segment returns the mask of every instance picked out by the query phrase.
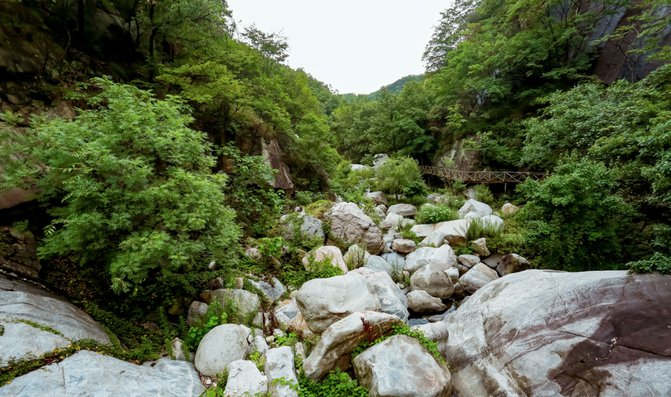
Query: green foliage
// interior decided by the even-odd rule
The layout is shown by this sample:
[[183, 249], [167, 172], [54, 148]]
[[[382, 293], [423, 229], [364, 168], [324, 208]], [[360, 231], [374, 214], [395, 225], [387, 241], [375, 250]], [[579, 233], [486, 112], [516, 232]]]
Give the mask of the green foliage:
[[467, 240], [470, 241], [478, 239], [483, 237], [488, 238], [498, 238], [501, 236], [502, 230], [501, 228], [492, 223], [484, 222], [481, 219], [477, 218], [471, 221], [468, 228], [467, 233]]
[[477, 185], [474, 187], [475, 195], [475, 199], [477, 200], [491, 205], [495, 202], [494, 197], [487, 185], [479, 184], [481, 185]]
[[458, 210], [446, 205], [423, 204], [419, 209], [415, 217], [417, 224], [432, 224], [459, 219]]
[[377, 185], [378, 189], [388, 193], [393, 194], [398, 198], [401, 194], [409, 197], [426, 195], [426, 186], [422, 178], [417, 162], [411, 158], [405, 157], [399, 157], [397, 158], [391, 158], [381, 165], [376, 171]]
[[541, 266], [567, 270], [587, 270], [597, 268], [620, 260], [620, 245], [623, 229], [632, 215], [632, 208], [615, 191], [615, 181], [612, 172], [602, 164], [571, 156], [562, 160], [551, 176], [541, 182], [529, 180], [519, 187], [529, 200], [522, 210], [523, 219], [527, 228], [526, 238], [532, 251], [537, 255], [537, 261]]
[[633, 273], [640, 273], [659, 272], [663, 274], [671, 274], [671, 256], [665, 255], [656, 251], [653, 255], [646, 259], [641, 260], [627, 263], [627, 265]]
[[[95, 79], [92, 84], [100, 90], [88, 100], [92, 109], [81, 111], [74, 120], [55, 119], [51, 120], [35, 119], [30, 133], [19, 137], [9, 132], [2, 141], [14, 143], [0, 153], [12, 171], [3, 177], [5, 184], [18, 185], [26, 181], [36, 181], [42, 201], [55, 203], [48, 211], [53, 217], [51, 232], [47, 234], [39, 250], [41, 258], [71, 256], [77, 258], [83, 266], [91, 266], [108, 275], [113, 291], [147, 299], [165, 298], [170, 295], [194, 293], [196, 285], [186, 285], [183, 273], [206, 271], [208, 262], [229, 263], [235, 255], [239, 233], [232, 210], [225, 206], [222, 191], [226, 177], [209, 173], [214, 160], [208, 155], [210, 148], [202, 134], [187, 127], [191, 120], [182, 104], [174, 97], [158, 101], [149, 93], [130, 86], [117, 84], [105, 79]], [[20, 163], [10, 152], [23, 153]]]
[[372, 179], [375, 175], [374, 171], [370, 168], [358, 170], [352, 170], [349, 162], [343, 161], [338, 165], [331, 185], [332, 191], [346, 201], [349, 202], [359, 203], [365, 200], [365, 193], [372, 189]]
[[343, 274], [342, 270], [332, 264], [331, 259], [327, 257], [320, 261], [314, 261], [314, 258], [309, 258], [307, 270], [304, 269], [301, 263], [286, 267], [281, 275], [281, 279], [286, 284], [298, 288], [308, 281], [317, 278], [328, 278], [341, 275]]
[[339, 370], [336, 370], [329, 373], [325, 378], [320, 381], [316, 381], [309, 378], [302, 373], [299, 376], [298, 393], [299, 397], [321, 397], [325, 396], [340, 397], [368, 397], [368, 390], [358, 385], [357, 381], [352, 379], [348, 374]]
[[276, 345], [279, 346], [289, 346], [293, 347], [295, 344], [299, 342], [299, 338], [297, 334], [293, 332], [289, 332], [289, 333], [282, 335], [278, 336], [275, 340]]
[[325, 214], [330, 210], [334, 203], [328, 200], [320, 200], [310, 204], [305, 207], [305, 212], [319, 219], [323, 219]]
[[25, 319], [18, 319], [16, 320], [10, 320], [10, 322], [14, 322], [23, 323], [37, 329], [54, 334], [60, 336], [64, 337], [64, 335], [59, 331], [49, 326]]
[[352, 354], [354, 358], [370, 347], [382, 342], [395, 335], [405, 335], [416, 339], [420, 344], [426, 348], [429, 353], [433, 356], [436, 361], [444, 365], [446, 365], [445, 357], [440, 352], [437, 343], [428, 339], [421, 331], [412, 329], [406, 324], [401, 324], [393, 327], [390, 333], [384, 335], [373, 341], [367, 341], [362, 343], [356, 347]]

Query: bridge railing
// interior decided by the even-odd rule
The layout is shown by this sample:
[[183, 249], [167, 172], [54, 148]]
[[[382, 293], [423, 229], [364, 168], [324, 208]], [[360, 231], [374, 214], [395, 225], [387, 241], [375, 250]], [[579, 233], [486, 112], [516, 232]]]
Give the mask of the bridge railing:
[[449, 181], [459, 180], [463, 182], [470, 182], [487, 184], [506, 183], [520, 183], [524, 181], [528, 178], [539, 180], [544, 178], [547, 174], [540, 172], [502, 171], [467, 171], [442, 167], [430, 166], [421, 166], [420, 168], [423, 174], [436, 176]]

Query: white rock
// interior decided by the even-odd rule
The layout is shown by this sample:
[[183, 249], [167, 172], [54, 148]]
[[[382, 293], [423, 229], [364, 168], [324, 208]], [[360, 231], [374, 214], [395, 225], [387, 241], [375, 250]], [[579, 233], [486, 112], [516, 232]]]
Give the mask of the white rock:
[[443, 299], [450, 297], [454, 291], [454, 286], [447, 274], [446, 271], [437, 265], [430, 264], [421, 268], [412, 274], [410, 281], [410, 283], [412, 290], [421, 290], [425, 291], [432, 296]]
[[364, 243], [368, 251], [373, 254], [378, 254], [383, 248], [384, 244], [382, 238], [382, 233], [372, 220], [354, 203], [341, 202], [336, 204], [326, 213], [326, 217], [329, 221], [331, 226], [329, 235], [331, 239], [335, 239], [341, 241], [346, 244]]
[[531, 265], [525, 258], [517, 254], [511, 253], [513, 254], [508, 254], [502, 257], [496, 268], [497, 272], [502, 276], [516, 272], [525, 270], [530, 269]]
[[444, 311], [448, 308], [442, 301], [440, 298], [437, 298], [430, 295], [425, 291], [420, 290], [410, 291], [407, 295], [408, 308], [416, 313], [436, 313]]
[[486, 204], [473, 199], [468, 199], [464, 204], [459, 210], [459, 215], [463, 218], [470, 213], [474, 213], [480, 218], [488, 215], [492, 215], [493, 211], [490, 206]]
[[353, 363], [356, 376], [359, 382], [369, 390], [371, 396], [410, 396], [447, 397], [451, 396], [451, 378], [448, 369], [437, 362], [416, 339], [403, 335], [396, 335], [368, 349], [354, 358]]
[[457, 259], [458, 259], [459, 263], [460, 263], [470, 269], [471, 268], [477, 264], [480, 263], [480, 259], [478, 255], [461, 254], [463, 255], [459, 255]]
[[407, 256], [404, 269], [412, 273], [425, 266], [430, 264], [434, 265], [443, 270], [445, 270], [456, 265], [457, 259], [452, 249], [449, 245], [445, 244], [439, 248], [425, 247], [421, 247]]
[[504, 226], [504, 222], [503, 219], [498, 216], [494, 215], [490, 215], [482, 217], [478, 220], [484, 227], [499, 231], [503, 230]]
[[368, 258], [364, 267], [368, 268], [374, 271], [383, 271], [392, 276], [394, 275], [394, 270], [392, 266], [381, 257], [376, 255], [372, 255], [368, 257]]
[[427, 236], [419, 243], [419, 247], [432, 247], [436, 248], [442, 246], [445, 242], [446, 234], [441, 231], [433, 231]]
[[383, 229], [397, 229], [399, 225], [401, 225], [403, 220], [404, 220], [403, 216], [399, 215], [398, 214], [389, 212], [379, 226]]
[[519, 208], [516, 206], [512, 204], [507, 202], [502, 206], [501, 211], [504, 215], [511, 215], [519, 211]]
[[401, 324], [401, 320], [396, 316], [388, 314], [368, 311], [352, 313], [347, 317], [331, 325], [322, 335], [318, 343], [305, 361], [303, 366], [306, 376], [313, 379], [320, 379], [329, 372], [337, 368], [344, 370], [350, 367], [351, 354], [358, 345], [367, 340], [374, 340], [391, 330], [393, 326]]
[[381, 306], [375, 294], [375, 290], [361, 275], [353, 273], [342, 276], [338, 276], [325, 279], [314, 279], [307, 282], [301, 287], [296, 296], [296, 301], [301, 312], [311, 331], [320, 334], [330, 325], [354, 312], [373, 311], [380, 310]]
[[471, 294], [488, 283], [499, 278], [497, 272], [484, 264], [480, 263], [472, 268], [459, 279], [459, 283], [464, 287], [465, 291]]
[[419, 237], [426, 237], [435, 232], [440, 232], [444, 235], [446, 240], [451, 244], [457, 245], [466, 243], [467, 235], [471, 220], [461, 219], [459, 220], [447, 221], [434, 224], [415, 225], [410, 229]]
[[269, 380], [269, 389], [270, 397], [297, 397], [298, 393], [289, 385], [294, 385], [294, 387], [298, 385], [298, 380], [295, 372], [294, 363], [294, 357], [291, 349], [288, 345], [281, 347], [269, 349], [266, 355], [265, 372]]
[[386, 253], [382, 255], [382, 258], [390, 264], [393, 270], [393, 274], [402, 272], [405, 266], [405, 258], [397, 253], [392, 252], [390, 253]]
[[392, 249], [396, 252], [402, 254], [408, 254], [412, 252], [416, 249], [416, 244], [413, 240], [405, 239], [395, 239], [392, 244]]
[[473, 251], [477, 254], [482, 257], [486, 257], [490, 255], [492, 255], [491, 254], [487, 247], [486, 242], [486, 238], [479, 238], [473, 241], [472, 241], [470, 246]]
[[228, 375], [226, 386], [223, 394], [228, 397], [244, 397], [261, 395], [268, 392], [268, 380], [266, 376], [262, 374], [253, 362], [248, 360], [237, 360], [230, 363], [226, 368]]
[[404, 217], [413, 217], [416, 215], [417, 209], [414, 205], [400, 203], [402, 204], [396, 204], [389, 207], [387, 211], [388, 214], [391, 213], [397, 214]]
[[225, 370], [228, 364], [234, 361], [244, 359], [250, 351], [250, 345], [247, 338], [251, 335], [251, 330], [245, 326], [233, 324], [224, 324], [216, 327], [211, 330], [204, 336], [199, 345], [196, 353], [195, 362], [195, 366], [198, 371], [207, 376], [214, 376]]
[[407, 308], [408, 304], [407, 299], [404, 293], [386, 272], [379, 272], [366, 268], [361, 268], [351, 271], [360, 275], [365, 278], [368, 283], [373, 287], [376, 296], [381, 306], [380, 312], [396, 315], [406, 323], [409, 316]]
[[302, 262], [306, 270], [310, 270], [312, 264], [318, 262], [329, 261], [332, 266], [340, 269], [343, 273], [347, 273], [348, 269], [340, 249], [334, 246], [322, 246], [313, 251], [312, 251], [302, 258]]

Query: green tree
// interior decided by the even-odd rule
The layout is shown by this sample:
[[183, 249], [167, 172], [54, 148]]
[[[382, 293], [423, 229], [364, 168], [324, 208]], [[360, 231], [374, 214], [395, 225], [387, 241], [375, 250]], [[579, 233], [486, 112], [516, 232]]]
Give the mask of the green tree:
[[[206, 272], [210, 261], [228, 263], [236, 256], [239, 228], [234, 222], [234, 212], [223, 204], [226, 175], [210, 173], [214, 160], [204, 134], [187, 128], [192, 119], [183, 105], [175, 96], [158, 101], [148, 92], [126, 85], [116, 84], [106, 79], [95, 79], [92, 84], [98, 92], [89, 98], [89, 109], [80, 111], [75, 120], [55, 119], [36, 119], [29, 133], [19, 136], [5, 130], [2, 141], [12, 145], [2, 145], [2, 158], [12, 164], [2, 181], [6, 184], [35, 183], [42, 201], [51, 203], [49, 212], [53, 219], [38, 253], [45, 258], [66, 256], [77, 259], [83, 266], [100, 268], [100, 274], [106, 274], [114, 291], [146, 299], [158, 299], [181, 294], [193, 294], [199, 286], [193, 284], [199, 274]], [[25, 153], [18, 160], [11, 152]]]
[[616, 184], [613, 172], [602, 164], [573, 156], [562, 159], [550, 177], [542, 181], [529, 180], [519, 187], [528, 200], [523, 210], [523, 218], [526, 222], [526, 238], [531, 250], [540, 266], [566, 270], [589, 270], [607, 267], [612, 264], [622, 262], [620, 254], [624, 228], [634, 214], [631, 206], [615, 192]]
[[377, 180], [377, 187], [381, 190], [395, 195], [398, 200], [400, 195], [405, 195], [410, 197], [424, 194], [426, 190], [426, 186], [422, 178], [417, 162], [411, 158], [407, 157], [390, 158], [377, 169], [375, 173]]

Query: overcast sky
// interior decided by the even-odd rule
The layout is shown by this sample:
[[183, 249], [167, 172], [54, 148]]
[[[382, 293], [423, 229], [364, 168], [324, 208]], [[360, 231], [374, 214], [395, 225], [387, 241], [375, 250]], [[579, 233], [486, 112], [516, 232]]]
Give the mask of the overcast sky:
[[290, 48], [287, 63], [294, 68], [302, 68], [316, 78], [330, 85], [340, 93], [370, 93], [404, 76], [423, 73], [422, 53], [440, 17], [440, 11], [449, 7], [451, 0], [330, 0], [227, 0], [240, 31], [246, 26], [254, 24], [263, 31], [280, 33], [287, 37]]

